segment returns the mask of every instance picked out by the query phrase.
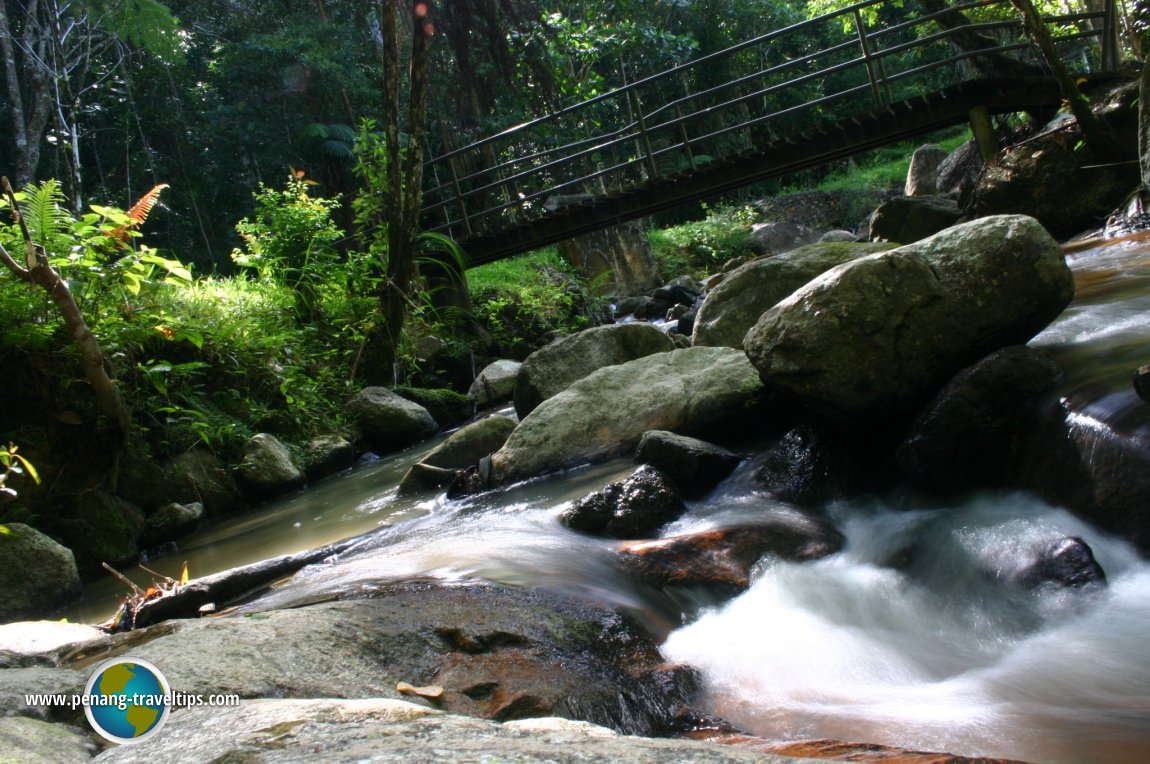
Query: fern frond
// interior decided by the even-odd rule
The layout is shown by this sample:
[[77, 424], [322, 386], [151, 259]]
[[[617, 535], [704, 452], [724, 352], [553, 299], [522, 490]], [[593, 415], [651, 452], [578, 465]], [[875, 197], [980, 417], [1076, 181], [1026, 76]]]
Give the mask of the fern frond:
[[143, 225], [152, 209], [157, 202], [161, 193], [164, 189], [169, 188], [169, 184], [163, 183], [155, 186], [143, 196], [132, 206], [128, 212], [128, 216], [136, 227]]
[[59, 255], [57, 243], [63, 238], [70, 238], [73, 220], [67, 208], [67, 203], [58, 180], [51, 179], [25, 189], [25, 196], [21, 204], [21, 214], [27, 224], [34, 243], [41, 247], [48, 253]]

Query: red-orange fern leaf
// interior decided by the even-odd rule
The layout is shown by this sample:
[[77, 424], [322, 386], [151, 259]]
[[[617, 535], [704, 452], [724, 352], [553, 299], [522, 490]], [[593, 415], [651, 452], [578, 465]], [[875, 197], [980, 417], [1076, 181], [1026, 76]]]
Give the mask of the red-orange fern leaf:
[[126, 245], [129, 238], [128, 232], [143, 225], [152, 209], [158, 201], [160, 193], [170, 185], [168, 184], [158, 184], [141, 197], [127, 212], [130, 223], [110, 231], [107, 235]]

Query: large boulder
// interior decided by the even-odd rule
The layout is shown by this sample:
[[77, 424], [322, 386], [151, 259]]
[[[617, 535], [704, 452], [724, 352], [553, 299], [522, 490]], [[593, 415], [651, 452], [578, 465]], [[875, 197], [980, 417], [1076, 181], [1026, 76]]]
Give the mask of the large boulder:
[[723, 346], [741, 349], [747, 332], [767, 310], [792, 293], [829, 269], [854, 259], [893, 248], [889, 243], [871, 243], [829, 242], [812, 244], [772, 257], [754, 260], [730, 272], [727, 277], [707, 294], [695, 318], [692, 341], [695, 346]]
[[4, 561], [0, 568], [0, 621], [8, 621], [31, 615], [42, 615], [79, 594], [81, 584], [76, 562], [71, 551], [37, 530], [22, 523], [0, 524], [0, 558]]
[[421, 687], [439, 686], [434, 702], [442, 710], [500, 720], [539, 716], [557, 716], [594, 722], [627, 734], [651, 734], [665, 730], [693, 687], [665, 685], [661, 680], [662, 659], [654, 640], [630, 617], [619, 610], [544, 592], [476, 585], [454, 586], [411, 584], [378, 588], [369, 599], [320, 603], [291, 609], [210, 619], [173, 621], [133, 635], [132, 655], [159, 665], [174, 689], [189, 694], [235, 693], [244, 698], [404, 698], [400, 683]]
[[274, 436], [267, 433], [258, 433], [246, 442], [240, 464], [236, 468], [236, 478], [242, 489], [250, 496], [256, 499], [270, 499], [303, 487], [306, 481], [289, 448]]
[[470, 397], [449, 388], [419, 388], [404, 386], [398, 386], [392, 391], [426, 408], [431, 415], [442, 428], [451, 427], [468, 419], [474, 414], [475, 404]]
[[410, 401], [383, 387], [367, 387], [352, 397], [344, 407], [344, 415], [358, 428], [369, 447], [376, 451], [387, 452], [400, 449], [429, 437], [438, 430], [438, 424], [425, 408], [414, 402]]
[[687, 509], [676, 489], [660, 471], [648, 465], [643, 465], [623, 481], [614, 482], [578, 500], [560, 516], [560, 522], [573, 530], [592, 535], [621, 539], [647, 538], [653, 536], [659, 528], [681, 517]]
[[449, 714], [418, 702], [384, 699], [319, 699], [269, 699], [249, 701], [222, 714], [219, 708], [191, 708], [171, 716], [162, 734], [143, 745], [124, 745], [107, 750], [97, 758], [98, 764], [153, 764], [157, 761], [230, 762], [370, 761], [374, 764], [456, 764], [462, 762], [499, 762], [565, 764], [614, 761], [635, 764], [793, 764], [797, 759], [732, 745], [718, 745], [692, 740], [626, 736], [601, 726], [554, 717], [497, 722]]
[[519, 369], [514, 391], [515, 410], [522, 420], [541, 403], [599, 368], [619, 364], [656, 353], [674, 350], [674, 342], [656, 327], [646, 323], [629, 323], [594, 327], [556, 340], [529, 356]]
[[95, 491], [79, 497], [63, 511], [53, 524], [62, 543], [72, 550], [81, 576], [87, 577], [93, 574], [102, 574], [101, 562], [115, 565], [134, 562], [139, 552], [138, 540], [145, 526], [145, 516], [137, 507], [106, 491]]
[[670, 476], [675, 484], [686, 496], [696, 498], [708, 493], [734, 470], [742, 460], [741, 456], [721, 447], [702, 440], [662, 430], [654, 430], [644, 433], [638, 444], [635, 459], [638, 463], [650, 465]]
[[415, 492], [423, 488], [442, 488], [457, 477], [456, 471], [477, 465], [481, 459], [500, 449], [517, 425], [515, 420], [502, 416], [489, 416], [460, 428], [410, 468], [399, 484], [398, 490], [401, 495]]
[[304, 471], [308, 480], [315, 481], [335, 474], [351, 467], [355, 460], [355, 446], [339, 434], [330, 433], [315, 437], [306, 444], [302, 458]]
[[81, 728], [64, 724], [53, 724], [36, 719], [21, 717], [0, 718], [0, 749], [4, 760], [24, 764], [58, 764], [62, 762], [86, 762], [100, 750], [100, 746]]
[[770, 255], [785, 252], [817, 241], [820, 235], [817, 230], [795, 222], [781, 221], [756, 224], [753, 227], [747, 243], [749, 248], [756, 253]]
[[521, 366], [520, 362], [508, 359], [495, 361], [484, 368], [477, 376], [468, 390], [468, 396], [475, 404], [480, 409], [511, 399], [515, 390], [517, 377]]
[[914, 412], [960, 369], [1005, 345], [1025, 343], [1061, 312], [1073, 297], [1074, 281], [1059, 246], [1036, 220], [1022, 216], [997, 216], [960, 225], [918, 243], [845, 263], [823, 274], [766, 312], [746, 336], [745, 349], [768, 391], [783, 399], [796, 401], [831, 418], [857, 422]]
[[869, 233], [871, 238], [906, 244], [914, 243], [933, 235], [959, 222], [965, 214], [955, 201], [945, 197], [933, 196], [901, 196], [892, 198], [879, 206], [872, 216]]
[[745, 355], [730, 348], [695, 347], [647, 356], [621, 365], [602, 368], [540, 405], [515, 430], [504, 446], [492, 456], [492, 479], [497, 483], [510, 482], [592, 461], [601, 461], [632, 451], [645, 431], [663, 429], [698, 435], [733, 422], [753, 426], [748, 410], [755, 409], [761, 385]]
[[929, 490], [964, 490], [1001, 486], [1008, 476], [1017, 444], [1017, 434], [1034, 410], [1033, 405], [1040, 394], [1055, 385], [1061, 374], [1048, 352], [1024, 346], [1011, 346], [1000, 350], [959, 372], [918, 416], [910, 435], [898, 449], [897, 458], [900, 465], [918, 487]]
[[147, 517], [144, 529], [139, 542], [140, 546], [145, 550], [179, 538], [193, 532], [202, 520], [205, 511], [202, 503], [198, 502], [183, 504], [172, 502], [158, 509]]

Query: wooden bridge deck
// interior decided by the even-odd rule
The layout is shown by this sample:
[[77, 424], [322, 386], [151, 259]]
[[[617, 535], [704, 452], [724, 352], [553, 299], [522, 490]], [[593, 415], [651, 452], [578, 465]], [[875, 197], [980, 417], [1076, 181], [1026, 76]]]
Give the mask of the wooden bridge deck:
[[1057, 107], [1062, 99], [1056, 82], [1051, 78], [972, 80], [928, 96], [916, 97], [805, 132], [676, 175], [660, 177], [627, 189], [559, 208], [530, 221], [480, 236], [460, 240], [471, 266], [492, 262], [612, 225], [648, 216], [689, 202], [707, 199], [733, 190], [966, 122], [972, 109], [983, 106], [994, 114]]

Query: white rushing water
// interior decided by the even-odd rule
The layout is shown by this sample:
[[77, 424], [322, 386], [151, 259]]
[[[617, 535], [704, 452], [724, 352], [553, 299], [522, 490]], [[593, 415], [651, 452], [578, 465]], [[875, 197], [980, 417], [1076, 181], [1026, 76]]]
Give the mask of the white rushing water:
[[[899, 513], [889, 508], [840, 505], [835, 510], [849, 543], [843, 553], [812, 564], [772, 563], [761, 567], [750, 591], [672, 634], [663, 648], [667, 658], [701, 667], [714, 712], [752, 732], [773, 739], [835, 738], [970, 755], [1010, 757], [1036, 762], [1136, 762], [1150, 759], [1150, 568], [1128, 545], [1100, 534], [1068, 514], [1020, 494], [985, 496], [961, 507]], [[1031, 554], [1066, 536], [1079, 536], [1089, 543], [1109, 577], [1110, 587], [1078, 590], [1048, 585], [1028, 590], [1009, 581]]]

